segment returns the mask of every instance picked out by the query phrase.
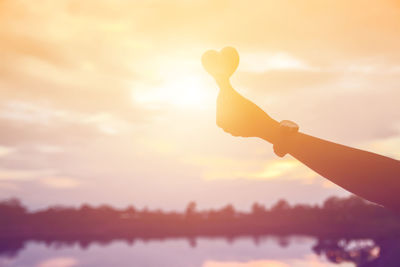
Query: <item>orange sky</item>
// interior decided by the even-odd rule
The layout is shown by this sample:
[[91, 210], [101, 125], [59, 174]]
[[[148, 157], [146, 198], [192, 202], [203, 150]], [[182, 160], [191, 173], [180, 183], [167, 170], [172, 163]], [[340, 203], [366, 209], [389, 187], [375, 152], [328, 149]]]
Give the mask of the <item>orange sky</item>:
[[242, 59], [232, 82], [239, 92], [256, 102], [277, 120], [289, 119], [298, 123], [302, 131], [316, 136], [400, 158], [400, 113], [398, 109], [400, 73], [400, 5], [395, 1], [316, 1], [198, 1], [178, 0], [168, 1], [44, 0], [39, 3], [33, 1], [3, 0], [0, 4], [0, 197], [18, 196], [32, 208], [53, 204], [108, 203], [122, 207], [132, 203], [139, 207], [181, 209], [191, 200], [197, 201], [200, 207], [217, 207], [229, 203], [243, 209], [258, 201], [269, 205], [282, 197], [293, 202], [319, 202], [331, 194], [346, 195], [345, 191], [325, 181], [289, 157], [282, 160], [274, 156], [270, 145], [259, 140], [230, 137], [215, 126], [215, 100], [218, 88], [201, 67], [200, 58], [203, 52], [211, 48], [219, 49], [227, 45], [236, 47]]

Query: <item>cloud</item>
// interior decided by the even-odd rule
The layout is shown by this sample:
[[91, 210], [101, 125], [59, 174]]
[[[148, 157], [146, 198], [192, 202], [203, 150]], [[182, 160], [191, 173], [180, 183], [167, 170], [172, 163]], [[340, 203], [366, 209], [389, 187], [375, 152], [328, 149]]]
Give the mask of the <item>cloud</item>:
[[308, 69], [272, 69], [264, 73], [252, 72], [238, 72], [237, 77], [234, 77], [234, 84], [239, 90], [246, 87], [248, 92], [258, 96], [266, 98], [269, 96], [279, 93], [292, 93], [298, 91], [306, 91], [315, 90], [315, 88], [320, 88], [332, 84], [340, 77], [340, 73], [335, 72], [307, 70]]
[[303, 181], [309, 184], [313, 180], [319, 176], [319, 175], [314, 172], [306, 167], [298, 161], [292, 158], [287, 157], [284, 159], [272, 160], [267, 162], [263, 170], [258, 172], [246, 175], [248, 177], [258, 179], [280, 179], [284, 177], [289, 177], [285, 179], [298, 179]]
[[277, 52], [275, 53], [247, 53], [241, 54], [241, 71], [249, 72], [254, 73], [261, 73], [273, 70], [305, 70], [312, 71], [311, 66], [304, 62], [294, 57], [287, 53], [283, 52]]
[[37, 264], [37, 267], [70, 267], [77, 266], [79, 262], [74, 258], [70, 257], [60, 257], [56, 258], [53, 258], [45, 260]]
[[240, 262], [226, 262], [208, 261], [203, 264], [203, 267], [287, 267], [291, 266], [281, 261], [269, 260], [262, 260], [258, 261]]
[[373, 151], [377, 153], [398, 159], [400, 159], [400, 135], [395, 135], [391, 137], [378, 139], [369, 141], [369, 142], [362, 144], [360, 145], [368, 150]]
[[0, 113], [0, 119], [11, 120], [21, 123], [36, 124], [42, 124], [46, 125], [57, 119], [64, 119], [68, 118], [68, 112], [63, 110], [56, 110], [33, 104], [33, 103], [18, 101], [9, 101], [3, 104]]
[[3, 157], [8, 155], [14, 151], [15, 149], [10, 147], [0, 146], [0, 157]]
[[49, 169], [39, 170], [27, 170], [7, 169], [0, 169], [0, 180], [9, 181], [27, 181], [38, 178], [38, 177], [51, 174], [55, 171]]
[[[282, 261], [274, 260], [259, 260], [243, 262], [221, 261], [206, 261], [202, 267], [287, 267], [291, 266], [306, 267], [327, 267], [331, 266], [331, 263], [323, 262], [321, 260], [317, 255], [310, 255], [312, 254], [306, 256], [306, 259], [287, 259]], [[347, 265], [345, 262], [342, 266], [352, 266], [352, 264]]]
[[263, 180], [298, 180], [306, 184], [311, 183], [319, 176], [296, 160], [289, 157], [282, 159], [259, 159], [253, 158], [251, 159], [235, 158], [227, 156], [223, 157], [210, 156], [186, 158], [186, 162], [196, 165], [202, 169], [202, 177], [206, 180], [231, 180], [240, 179]]
[[2, 128], [0, 135], [1, 139], [0, 144], [11, 146], [33, 145], [42, 152], [59, 151], [63, 150], [62, 146], [77, 143], [83, 143], [92, 138], [97, 138], [106, 135], [114, 135], [123, 132], [130, 132], [133, 128], [131, 123], [115, 115], [106, 112], [90, 114], [37, 105], [38, 104], [19, 101], [10, 101], [0, 106], [0, 125]]
[[70, 189], [78, 187], [80, 184], [80, 182], [75, 179], [68, 177], [47, 177], [39, 180], [45, 186], [56, 189]]
[[43, 144], [38, 144], [34, 145], [34, 147], [39, 153], [54, 154], [61, 153], [65, 150], [62, 147], [58, 146]]

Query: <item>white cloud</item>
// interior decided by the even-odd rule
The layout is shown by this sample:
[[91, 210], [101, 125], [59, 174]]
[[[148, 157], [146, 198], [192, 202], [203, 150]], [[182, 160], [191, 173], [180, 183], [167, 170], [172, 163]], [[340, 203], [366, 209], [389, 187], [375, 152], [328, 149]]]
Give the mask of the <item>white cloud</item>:
[[64, 151], [64, 149], [62, 147], [53, 145], [39, 144], [38, 145], [34, 145], [34, 148], [38, 151], [42, 153], [53, 154], [60, 153]]
[[262, 260], [258, 261], [240, 262], [232, 262], [210, 261], [206, 261], [203, 265], [202, 267], [287, 267], [291, 266], [286, 263], [280, 261], [272, 260]]
[[400, 159], [400, 135], [390, 137], [373, 140], [361, 146], [364, 147], [368, 150], [384, 155], [395, 158]]
[[53, 171], [55, 170], [46, 169], [42, 170], [25, 170], [9, 169], [4, 168], [0, 169], [0, 181], [2, 180], [17, 181], [26, 181], [33, 180], [44, 175], [49, 175], [55, 172]]
[[40, 178], [40, 183], [41, 183], [46, 186], [49, 187], [56, 189], [67, 189], [74, 188], [80, 185], [80, 182], [73, 178], [68, 177], [52, 176], [54, 177], [49, 177], [41, 179]]
[[0, 157], [2, 157], [6, 156], [10, 154], [14, 151], [15, 151], [15, 148], [8, 147], [2, 146], [0, 146]]
[[186, 158], [185, 162], [196, 165], [202, 169], [203, 173], [203, 178], [207, 180], [232, 179], [243, 179], [266, 180], [274, 180], [278, 179], [291, 180], [299, 180], [307, 184], [312, 183], [316, 177], [320, 177], [316, 173], [311, 170], [298, 161], [290, 157], [289, 156], [283, 159], [248, 159], [234, 158], [227, 156], [222, 156], [218, 157], [214, 156], [205, 156], [201, 157], [190, 157]]
[[267, 53], [263, 52], [261, 53], [247, 53], [241, 54], [241, 61], [240, 65], [239, 70], [243, 71], [260, 73], [269, 71], [274, 70], [308, 70], [312, 72], [313, 68], [303, 61], [299, 59], [294, 57], [287, 52], [283, 52]]
[[2, 107], [0, 111], [0, 118], [26, 123], [44, 124], [48, 124], [56, 119], [64, 118], [68, 118], [68, 112], [60, 110], [56, 110], [28, 102], [16, 101], [7, 101]]
[[78, 261], [74, 258], [70, 257], [57, 257], [59, 258], [54, 258], [46, 260], [43, 261], [38, 264], [37, 263], [37, 267], [71, 267], [76, 266], [78, 265]]

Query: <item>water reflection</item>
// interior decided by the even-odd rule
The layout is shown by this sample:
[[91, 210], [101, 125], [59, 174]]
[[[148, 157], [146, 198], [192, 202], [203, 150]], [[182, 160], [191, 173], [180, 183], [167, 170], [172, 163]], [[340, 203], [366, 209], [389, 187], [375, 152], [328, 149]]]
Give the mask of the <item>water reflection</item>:
[[351, 262], [360, 267], [379, 266], [399, 266], [400, 262], [400, 244], [399, 239], [360, 240], [329, 239], [328, 239], [321, 239], [312, 249], [319, 255], [324, 254], [329, 261], [334, 263]]
[[75, 240], [29, 240], [1, 239], [0, 244], [0, 266], [36, 266], [40, 267], [59, 266], [63, 267], [76, 266], [150, 266], [241, 267], [286, 267], [293, 266], [297, 267], [310, 266], [320, 267], [337, 266], [369, 267], [374, 266], [399, 266], [400, 258], [400, 248], [398, 239], [386, 239], [382, 240], [362, 239], [355, 240], [339, 238], [321, 238], [317, 239], [309, 237], [279, 237], [257, 236], [255, 237], [207, 238], [147, 239], [107, 240], [93, 240], [89, 239]]

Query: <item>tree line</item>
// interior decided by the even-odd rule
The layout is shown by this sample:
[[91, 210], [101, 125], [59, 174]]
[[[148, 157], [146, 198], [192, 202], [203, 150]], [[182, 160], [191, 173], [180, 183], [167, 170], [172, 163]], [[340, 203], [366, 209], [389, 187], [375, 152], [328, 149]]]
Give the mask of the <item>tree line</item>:
[[195, 202], [188, 203], [185, 212], [165, 212], [161, 210], [138, 209], [132, 206], [122, 209], [117, 209], [107, 205], [95, 207], [85, 204], [78, 208], [56, 206], [33, 212], [29, 211], [18, 199], [8, 199], [0, 202], [0, 238], [11, 238], [37, 239], [50, 237], [58, 239], [95, 238], [151, 238], [203, 236], [228, 236], [276, 234], [281, 235], [297, 234], [328, 237], [335, 236], [354, 238], [376, 238], [400, 234], [400, 220], [397, 215], [381, 207], [363, 200], [355, 196], [351, 196], [346, 198], [330, 197], [321, 205], [314, 205], [302, 204], [290, 205], [286, 200], [280, 200], [269, 208], [259, 203], [254, 203], [250, 211], [246, 212], [236, 210], [231, 204], [219, 209], [198, 210]]

